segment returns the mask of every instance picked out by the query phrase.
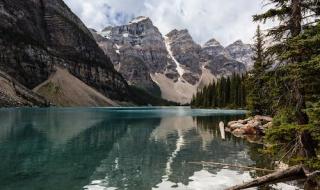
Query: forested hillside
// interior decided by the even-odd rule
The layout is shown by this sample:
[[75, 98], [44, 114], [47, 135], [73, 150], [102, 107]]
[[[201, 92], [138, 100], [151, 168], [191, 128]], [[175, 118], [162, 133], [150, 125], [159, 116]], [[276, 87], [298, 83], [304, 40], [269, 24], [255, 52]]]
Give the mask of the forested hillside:
[[233, 76], [223, 77], [215, 81], [214, 81], [209, 85], [205, 87], [201, 90], [197, 92], [197, 94], [193, 98], [191, 102], [191, 107], [204, 108], [246, 108], [246, 93], [245, 76], [241, 76], [236, 74], [231, 75]]

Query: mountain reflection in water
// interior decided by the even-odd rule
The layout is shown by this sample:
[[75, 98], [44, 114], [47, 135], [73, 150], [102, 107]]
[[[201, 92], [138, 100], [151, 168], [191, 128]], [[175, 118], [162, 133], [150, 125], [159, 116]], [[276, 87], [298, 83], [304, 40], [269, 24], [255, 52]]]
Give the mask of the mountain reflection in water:
[[[162, 190], [173, 189], [223, 189], [232, 185], [240, 183], [262, 174], [254, 171], [243, 171], [237, 168], [226, 168], [192, 164], [190, 162], [210, 161], [248, 166], [254, 166], [264, 168], [270, 167], [271, 161], [257, 153], [259, 145], [250, 144], [227, 133], [225, 141], [221, 139], [218, 125], [220, 121], [226, 122], [244, 117], [244, 113], [239, 111], [207, 110], [192, 110], [188, 108], [120, 108], [107, 109], [101, 108], [88, 108], [60, 109], [50, 108], [48, 109], [6, 109], [0, 110], [0, 189], [7, 190], [82, 190], [119, 189], [140, 190], [158, 189]], [[282, 184], [277, 189], [297, 189], [293, 186]]]

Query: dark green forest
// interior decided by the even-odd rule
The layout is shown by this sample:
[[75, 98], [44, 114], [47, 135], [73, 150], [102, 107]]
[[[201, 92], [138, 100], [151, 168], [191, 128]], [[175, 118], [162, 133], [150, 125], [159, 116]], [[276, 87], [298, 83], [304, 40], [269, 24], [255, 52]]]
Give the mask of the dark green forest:
[[[262, 14], [253, 16], [254, 21], [259, 22], [276, 19], [280, 21], [278, 25], [263, 32], [258, 28], [256, 33], [255, 50], [255, 64], [254, 68], [249, 75], [248, 84], [250, 91], [248, 94], [248, 108], [252, 114], [262, 114], [274, 116], [273, 127], [268, 132], [266, 138], [273, 146], [269, 147], [269, 152], [287, 161], [292, 164], [298, 164], [302, 163], [316, 168], [320, 167], [317, 155], [320, 135], [320, 124], [319, 120], [320, 116], [320, 78], [318, 74], [320, 71], [320, 22], [317, 20], [320, 13], [320, 6], [318, 1], [314, 0], [268, 0], [274, 6]], [[266, 45], [266, 39], [271, 39], [270, 45]]]
[[234, 74], [232, 76], [224, 77], [219, 78], [217, 81], [213, 81], [210, 85], [206, 86], [201, 90], [198, 91], [196, 95], [193, 96], [191, 103], [191, 107], [202, 108], [246, 108], [246, 95], [245, 76]]

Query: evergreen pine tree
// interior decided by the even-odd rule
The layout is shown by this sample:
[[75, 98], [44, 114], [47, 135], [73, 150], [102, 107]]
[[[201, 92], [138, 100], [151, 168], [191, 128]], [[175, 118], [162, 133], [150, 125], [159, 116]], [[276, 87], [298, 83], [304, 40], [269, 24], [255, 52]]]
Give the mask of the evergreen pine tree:
[[[301, 24], [308, 19], [310, 15], [316, 15], [318, 10], [314, 8], [316, 1], [310, 0], [311, 1], [303, 0], [268, 0], [273, 7], [264, 13], [259, 15], [254, 15], [254, 21], [264, 21], [272, 19], [277, 19], [280, 23], [279, 25], [269, 30], [268, 35], [273, 38], [276, 43], [272, 47], [268, 48], [268, 52], [269, 52], [271, 56], [277, 56], [278, 60], [282, 59], [282, 55], [286, 54], [287, 50], [286, 45], [289, 39], [293, 38], [301, 34], [303, 26], [307, 25], [310, 23]], [[281, 93], [287, 93], [287, 97], [282, 97], [281, 94], [278, 94], [282, 105], [286, 105], [290, 104], [295, 113], [296, 117], [296, 121], [300, 124], [308, 124], [308, 119], [307, 115], [304, 111], [305, 107], [304, 94], [304, 89], [299, 88], [301, 85], [301, 81], [295, 79], [290, 81], [282, 80], [279, 85], [287, 86], [287, 91]], [[284, 75], [288, 75], [292, 74], [286, 65], [293, 64], [298, 64], [302, 61], [300, 56], [294, 56], [286, 60], [282, 60], [285, 66], [280, 65], [279, 70], [281, 72], [275, 72], [275, 74], [280, 74], [279, 80], [280, 78], [286, 79]], [[280, 86], [276, 88], [282, 88], [282, 91], [286, 89]]]
[[212, 98], [211, 103], [212, 101], [211, 107], [215, 108], [216, 106], [217, 108], [217, 94], [216, 85], [215, 81], [213, 81], [212, 86]]
[[246, 102], [247, 97], [246, 90], [246, 86], [245, 82], [246, 78], [244, 74], [241, 78], [241, 103], [240, 108], [242, 108], [246, 107], [247, 103]]
[[[318, 6], [318, 1], [312, 0], [267, 0], [274, 6], [266, 12], [262, 14], [253, 16], [255, 21], [265, 21], [271, 19], [276, 19], [279, 21], [279, 25], [269, 30], [268, 35], [274, 39], [275, 45], [271, 46], [268, 50], [270, 56], [277, 59], [280, 63], [274, 70], [272, 73], [272, 80], [278, 81], [273, 86], [273, 99], [277, 99], [277, 103], [273, 105], [276, 111], [284, 109], [289, 110], [294, 115], [292, 122], [301, 126], [309, 123], [309, 118], [306, 112], [306, 90], [303, 84], [303, 78], [297, 77], [302, 73], [298, 68], [305, 62], [305, 57], [300, 54], [293, 54], [289, 57], [287, 56], [289, 52], [288, 49], [291, 40], [300, 36], [303, 32], [303, 28], [309, 25], [308, 19], [319, 14], [319, 8], [314, 8]], [[309, 157], [316, 157], [310, 133], [303, 129], [299, 134], [301, 152], [300, 156]]]
[[229, 106], [230, 106], [231, 100], [231, 92], [230, 94], [231, 87], [231, 79], [229, 76], [226, 81], [226, 87], [225, 91], [226, 99], [225, 97], [226, 101], [226, 105]]
[[253, 69], [249, 72], [247, 81], [248, 89], [248, 108], [254, 116], [255, 115], [264, 115], [269, 114], [268, 111], [268, 107], [270, 106], [269, 99], [266, 97], [268, 93], [266, 89], [266, 82], [265, 78], [266, 74], [266, 70], [268, 69], [268, 64], [266, 59], [266, 55], [264, 45], [264, 38], [259, 26], [258, 26], [256, 31], [254, 49], [253, 47], [254, 53], [253, 59], [254, 63]]
[[220, 89], [219, 89], [221, 97], [220, 96], [221, 102], [221, 106], [222, 108], [226, 106], [226, 81], [224, 77], [223, 77], [219, 80], [221, 81], [220, 84]]
[[200, 90], [194, 95], [191, 101], [191, 106], [201, 108], [224, 108], [228, 107], [239, 108], [244, 108], [246, 105], [246, 93], [245, 78], [246, 77], [234, 74], [226, 78], [222, 77], [216, 81]]
[[236, 91], [237, 93], [236, 86], [236, 75], [234, 72], [231, 77], [230, 92], [230, 103], [232, 107], [236, 107]]

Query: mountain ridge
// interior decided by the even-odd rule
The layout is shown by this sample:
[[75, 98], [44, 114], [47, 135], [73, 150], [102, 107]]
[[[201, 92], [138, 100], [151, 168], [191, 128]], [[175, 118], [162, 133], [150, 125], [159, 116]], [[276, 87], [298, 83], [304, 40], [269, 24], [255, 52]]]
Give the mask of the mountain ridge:
[[[113, 100], [129, 102], [137, 101], [141, 104], [150, 100], [143, 100], [136, 97], [142, 91], [133, 90], [121, 74], [115, 69], [111, 60], [97, 44], [91, 32], [83, 23], [68, 7], [62, 0], [34, 0], [30, 1], [10, 0], [0, 0], [0, 70], [15, 80], [27, 89], [32, 89], [44, 82], [55, 72], [57, 66], [68, 70], [69, 73], [108, 98]], [[0, 103], [5, 102], [6, 106], [10, 106], [10, 103], [1, 98]], [[36, 102], [29, 105], [43, 105]], [[12, 107], [17, 104], [12, 100]], [[154, 98], [153, 102], [156, 103], [158, 100]]]
[[[241, 54], [248, 54], [249, 48], [239, 47], [235, 43], [228, 50], [213, 40], [205, 47], [197, 44], [187, 30], [174, 30], [163, 36], [150, 18], [141, 16], [134, 19], [126, 25], [107, 27], [99, 32], [93, 29], [88, 29], [83, 23], [69, 8], [62, 0], [34, 0], [30, 1], [10, 0], [0, 0], [0, 70], [23, 86], [24, 92], [30, 97], [38, 95], [30, 91], [46, 81], [56, 72], [60, 73], [57, 68], [63, 68], [68, 74], [68, 79], [79, 83], [78, 79], [85, 84], [78, 85], [85, 89], [92, 88], [97, 91], [97, 98], [104, 96], [117, 102], [135, 102], [140, 105], [148, 102], [155, 106], [160, 102], [167, 105], [176, 102], [185, 104], [190, 102], [192, 95], [196, 93], [199, 88], [211, 82], [216, 78], [236, 72], [241, 73], [245, 72], [245, 65], [240, 61], [244, 60]], [[4, 79], [4, 84], [14, 97], [14, 86], [7, 85], [12, 80]], [[34, 105], [28, 99], [25, 103], [29, 105]], [[17, 101], [25, 101], [17, 96]], [[49, 96], [44, 91], [43, 96]], [[2, 94], [6, 97], [11, 94]], [[219, 55], [214, 51], [220, 51]], [[16, 101], [13, 105], [19, 105]], [[148, 96], [148, 100], [143, 99]]]
[[[216, 39], [211, 39], [201, 46], [195, 42], [187, 29], [179, 30], [175, 29], [163, 36], [159, 30], [153, 23], [151, 18], [141, 16], [134, 19], [127, 24], [118, 26], [108, 26], [100, 32], [92, 31], [98, 44], [104, 51], [108, 55], [115, 58], [114, 66], [125, 78], [130, 83], [136, 83], [138, 80], [141, 87], [150, 91], [150, 84], [157, 85], [160, 89], [162, 98], [172, 101], [183, 103], [189, 103], [194, 93], [203, 86], [213, 81], [208, 80], [234, 73], [244, 73], [250, 68], [246, 66], [252, 64], [251, 55], [246, 55], [251, 53], [250, 49], [245, 49], [248, 51], [242, 51], [245, 44], [241, 43], [234, 43], [224, 48]], [[178, 98], [180, 93], [185, 98]], [[122, 61], [130, 58], [130, 62]], [[181, 89], [185, 89], [186, 93], [181, 92]], [[123, 69], [129, 67], [125, 65], [130, 65], [130, 69]], [[248, 56], [243, 60], [242, 56]], [[133, 56], [137, 60], [132, 60]], [[249, 63], [243, 63], [244, 60]]]

